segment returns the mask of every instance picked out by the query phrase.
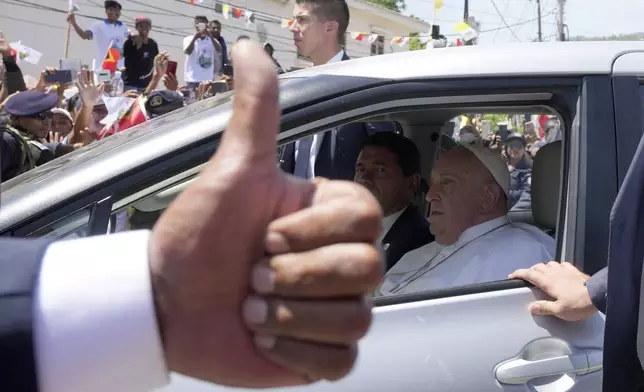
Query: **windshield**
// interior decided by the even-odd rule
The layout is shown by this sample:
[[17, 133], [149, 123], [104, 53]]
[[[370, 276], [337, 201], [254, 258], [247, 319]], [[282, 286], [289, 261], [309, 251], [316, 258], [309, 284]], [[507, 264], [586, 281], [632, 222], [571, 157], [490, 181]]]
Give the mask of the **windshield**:
[[224, 107], [232, 104], [234, 91], [229, 91], [204, 100], [193, 103], [182, 108], [153, 119], [125, 131], [92, 143], [83, 148], [58, 158], [5, 182], [0, 185], [0, 193], [23, 183], [43, 180], [62, 167], [70, 165], [75, 165], [112, 150], [132, 141], [143, 137], [160, 129], [165, 126], [217, 107]]

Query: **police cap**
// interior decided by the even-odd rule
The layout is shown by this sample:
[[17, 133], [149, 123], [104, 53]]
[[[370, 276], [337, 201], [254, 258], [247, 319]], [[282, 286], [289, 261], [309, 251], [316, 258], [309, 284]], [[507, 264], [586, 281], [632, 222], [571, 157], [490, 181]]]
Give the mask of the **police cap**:
[[151, 115], [161, 115], [177, 109], [183, 107], [184, 103], [184, 98], [182, 94], [169, 90], [162, 90], [160, 91], [155, 91], [150, 94], [145, 104], [146, 111]]
[[15, 95], [8, 99], [4, 107], [5, 110], [8, 114], [19, 117], [24, 117], [33, 116], [50, 110], [56, 106], [58, 102], [58, 97], [56, 94], [52, 94], [35, 91], [24, 91]]

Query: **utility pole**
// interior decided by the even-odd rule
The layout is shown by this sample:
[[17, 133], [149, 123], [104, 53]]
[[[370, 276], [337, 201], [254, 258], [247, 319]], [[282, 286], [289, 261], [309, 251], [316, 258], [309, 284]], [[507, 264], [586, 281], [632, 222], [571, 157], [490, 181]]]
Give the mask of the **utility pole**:
[[564, 32], [564, 12], [565, 0], [557, 0], [557, 40], [560, 41], [566, 41], [566, 38]]
[[542, 42], [542, 18], [541, 11], [540, 0], [536, 0], [537, 7], [538, 25], [538, 41], [541, 42]]
[[[469, 23], [469, 0], [464, 0], [464, 13], [463, 20], [465, 23]], [[470, 40], [464, 42], [464, 45], [472, 45], [472, 41]]]

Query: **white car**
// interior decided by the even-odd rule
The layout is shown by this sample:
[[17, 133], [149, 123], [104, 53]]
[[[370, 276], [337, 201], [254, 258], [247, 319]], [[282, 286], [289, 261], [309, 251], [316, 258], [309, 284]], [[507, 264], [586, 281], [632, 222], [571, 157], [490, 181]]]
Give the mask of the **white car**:
[[[643, 114], [644, 42], [582, 42], [458, 47], [378, 56], [337, 63], [285, 74], [280, 77], [282, 117], [280, 144], [312, 133], [354, 121], [394, 121], [404, 135], [412, 139], [421, 151], [425, 177], [441, 151], [454, 143], [442, 131], [449, 120], [463, 113], [549, 113], [557, 116], [562, 124], [562, 140], [542, 146], [534, 160], [532, 179], [532, 211], [510, 214], [513, 219], [534, 223], [553, 235], [557, 243], [557, 260], [569, 260], [590, 275], [606, 265], [609, 211], [643, 131]], [[599, 392], [601, 388], [604, 323], [601, 313], [583, 322], [571, 323], [551, 317], [535, 317], [528, 312], [528, 304], [545, 295], [523, 282], [509, 280], [375, 299], [374, 325], [361, 343], [357, 365], [349, 376], [335, 383], [322, 382], [304, 387], [279, 389], [294, 392], [437, 392], [548, 391]], [[226, 93], [169, 114], [58, 159], [1, 185], [0, 235], [28, 237], [38, 236], [63, 237], [103, 234], [114, 229], [117, 216], [127, 209], [145, 212], [152, 222], [196, 175], [213, 152], [231, 114], [233, 94]], [[162, 391], [211, 392], [234, 390], [172, 374], [172, 383]]]

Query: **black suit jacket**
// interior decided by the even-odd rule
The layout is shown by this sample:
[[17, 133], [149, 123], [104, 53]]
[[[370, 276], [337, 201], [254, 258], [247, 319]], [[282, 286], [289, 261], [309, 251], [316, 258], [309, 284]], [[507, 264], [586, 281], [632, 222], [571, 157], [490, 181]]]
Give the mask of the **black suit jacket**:
[[0, 239], [0, 366], [2, 376], [0, 382], [0, 389], [4, 391], [38, 392], [38, 385], [33, 339], [33, 297], [39, 273], [41, 262], [47, 247], [52, 241], [46, 240]]
[[434, 241], [434, 236], [430, 233], [429, 224], [420, 212], [413, 206], [409, 206], [400, 216], [395, 222], [382, 240], [382, 245], [385, 251], [386, 263], [386, 270], [391, 269], [400, 259], [406, 253]]
[[644, 192], [644, 136], [640, 143], [614, 203], [610, 218], [610, 227], [607, 276], [606, 319], [604, 343], [603, 391], [618, 391], [622, 392], [637, 391], [642, 384], [643, 374], [637, 349], [642, 271], [642, 264], [644, 260]]
[[[316, 175], [332, 179], [353, 180], [355, 173], [355, 165], [363, 143], [366, 138], [374, 133], [386, 131], [395, 132], [396, 128], [395, 124], [390, 122], [377, 122], [375, 123], [350, 123], [325, 132], [322, 138], [317, 140], [321, 144], [316, 157], [314, 170]], [[280, 167], [284, 172], [294, 173], [295, 167], [295, 142], [285, 145], [280, 158]], [[345, 52], [342, 61], [349, 60]]]

